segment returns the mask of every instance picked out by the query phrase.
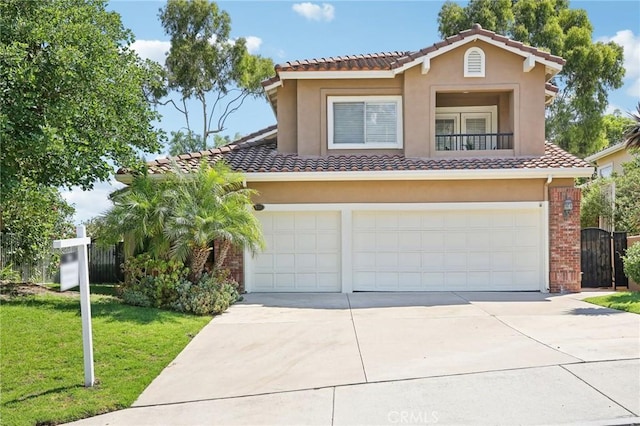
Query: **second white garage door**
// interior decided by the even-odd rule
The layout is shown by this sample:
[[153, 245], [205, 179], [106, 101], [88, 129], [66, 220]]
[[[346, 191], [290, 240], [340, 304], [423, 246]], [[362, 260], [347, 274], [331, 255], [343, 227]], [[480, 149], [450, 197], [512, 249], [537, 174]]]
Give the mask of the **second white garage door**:
[[540, 290], [541, 278], [541, 235], [540, 214], [538, 210], [509, 209], [505, 210], [423, 211], [393, 212], [385, 211], [353, 212], [353, 290], [379, 291], [496, 290]]

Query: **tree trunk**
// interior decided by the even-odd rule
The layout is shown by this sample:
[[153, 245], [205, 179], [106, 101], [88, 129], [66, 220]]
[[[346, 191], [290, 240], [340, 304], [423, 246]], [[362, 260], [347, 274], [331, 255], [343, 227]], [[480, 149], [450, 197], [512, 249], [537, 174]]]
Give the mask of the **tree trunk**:
[[190, 269], [189, 280], [193, 283], [197, 283], [200, 278], [201, 278], [203, 270], [209, 255], [211, 248], [206, 246], [204, 247], [194, 247], [192, 250], [190, 262]]
[[216, 257], [214, 265], [214, 270], [217, 271], [221, 270], [229, 250], [231, 246], [230, 240], [223, 239], [220, 243], [219, 248], [219, 253], [216, 253]]

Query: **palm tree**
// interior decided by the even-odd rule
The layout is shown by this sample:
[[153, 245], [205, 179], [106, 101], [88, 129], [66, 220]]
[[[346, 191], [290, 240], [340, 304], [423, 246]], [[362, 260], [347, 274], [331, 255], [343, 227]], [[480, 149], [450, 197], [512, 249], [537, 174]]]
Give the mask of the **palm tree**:
[[203, 162], [195, 174], [185, 174], [175, 167], [173, 173], [178, 177], [177, 185], [166, 191], [165, 195], [170, 201], [171, 211], [164, 228], [165, 235], [171, 242], [170, 256], [179, 260], [188, 262], [190, 273], [189, 279], [193, 282], [197, 282], [201, 276], [214, 240], [221, 240], [220, 250], [214, 265], [215, 270], [221, 268], [228, 252], [231, 247], [246, 247], [253, 253], [263, 248], [264, 244], [260, 224], [251, 211], [252, 204], [251, 197], [256, 192], [243, 187], [243, 176], [233, 172], [228, 166], [219, 163], [212, 167]]
[[630, 114], [634, 120], [635, 118], [635, 124], [632, 125], [625, 134], [626, 148], [640, 148], [640, 101], [637, 107], [637, 114], [631, 113]]
[[160, 182], [145, 175], [135, 178], [130, 186], [114, 193], [111, 197], [114, 205], [104, 216], [104, 227], [102, 231], [101, 239], [116, 239], [123, 238], [125, 255], [130, 256], [137, 252], [145, 251], [150, 253], [156, 258], [167, 258], [170, 246], [163, 232], [166, 220], [171, 210], [164, 197], [164, 193], [172, 184], [175, 179], [172, 177]]

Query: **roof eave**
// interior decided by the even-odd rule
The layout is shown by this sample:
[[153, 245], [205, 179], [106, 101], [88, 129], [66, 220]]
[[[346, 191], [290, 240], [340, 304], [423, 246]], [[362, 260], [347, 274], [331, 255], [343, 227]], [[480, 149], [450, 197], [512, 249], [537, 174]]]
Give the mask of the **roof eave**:
[[244, 174], [247, 182], [318, 181], [348, 181], [371, 180], [376, 181], [399, 180], [457, 180], [480, 179], [488, 180], [493, 179], [522, 179], [545, 178], [552, 176], [556, 178], [568, 178], [589, 177], [593, 175], [594, 167], [575, 167], [573, 168], [546, 168], [526, 169], [520, 168], [500, 169], [433, 170], [379, 171], [321, 172], [256, 172]]
[[596, 161], [602, 158], [615, 153], [624, 149], [626, 143], [622, 142], [607, 148], [597, 153], [591, 155], [585, 158], [584, 160], [591, 163]]

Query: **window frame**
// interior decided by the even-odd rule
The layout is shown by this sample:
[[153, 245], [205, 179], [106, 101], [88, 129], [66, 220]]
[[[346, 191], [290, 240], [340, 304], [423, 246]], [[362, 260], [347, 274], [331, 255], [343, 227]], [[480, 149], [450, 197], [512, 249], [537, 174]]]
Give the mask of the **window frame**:
[[[464, 77], [485, 77], [485, 67], [486, 59], [484, 51], [478, 47], [471, 47], [465, 51], [464, 58]], [[471, 53], [479, 53], [480, 57], [480, 72], [473, 72], [469, 71], [469, 67], [468, 60]]]
[[[402, 95], [361, 95], [359, 96], [327, 96], [327, 141], [328, 149], [403, 149], [403, 120]], [[396, 104], [396, 142], [394, 143], [356, 143], [334, 143], [334, 109], [333, 107], [335, 103], [347, 103], [349, 102], [364, 102], [366, 107], [366, 102], [387, 102]]]
[[[614, 171], [613, 162], [609, 162], [597, 167], [597, 171], [598, 177], [603, 178], [608, 178], [612, 176]], [[605, 171], [608, 171], [608, 174], [606, 176], [602, 173]]]

